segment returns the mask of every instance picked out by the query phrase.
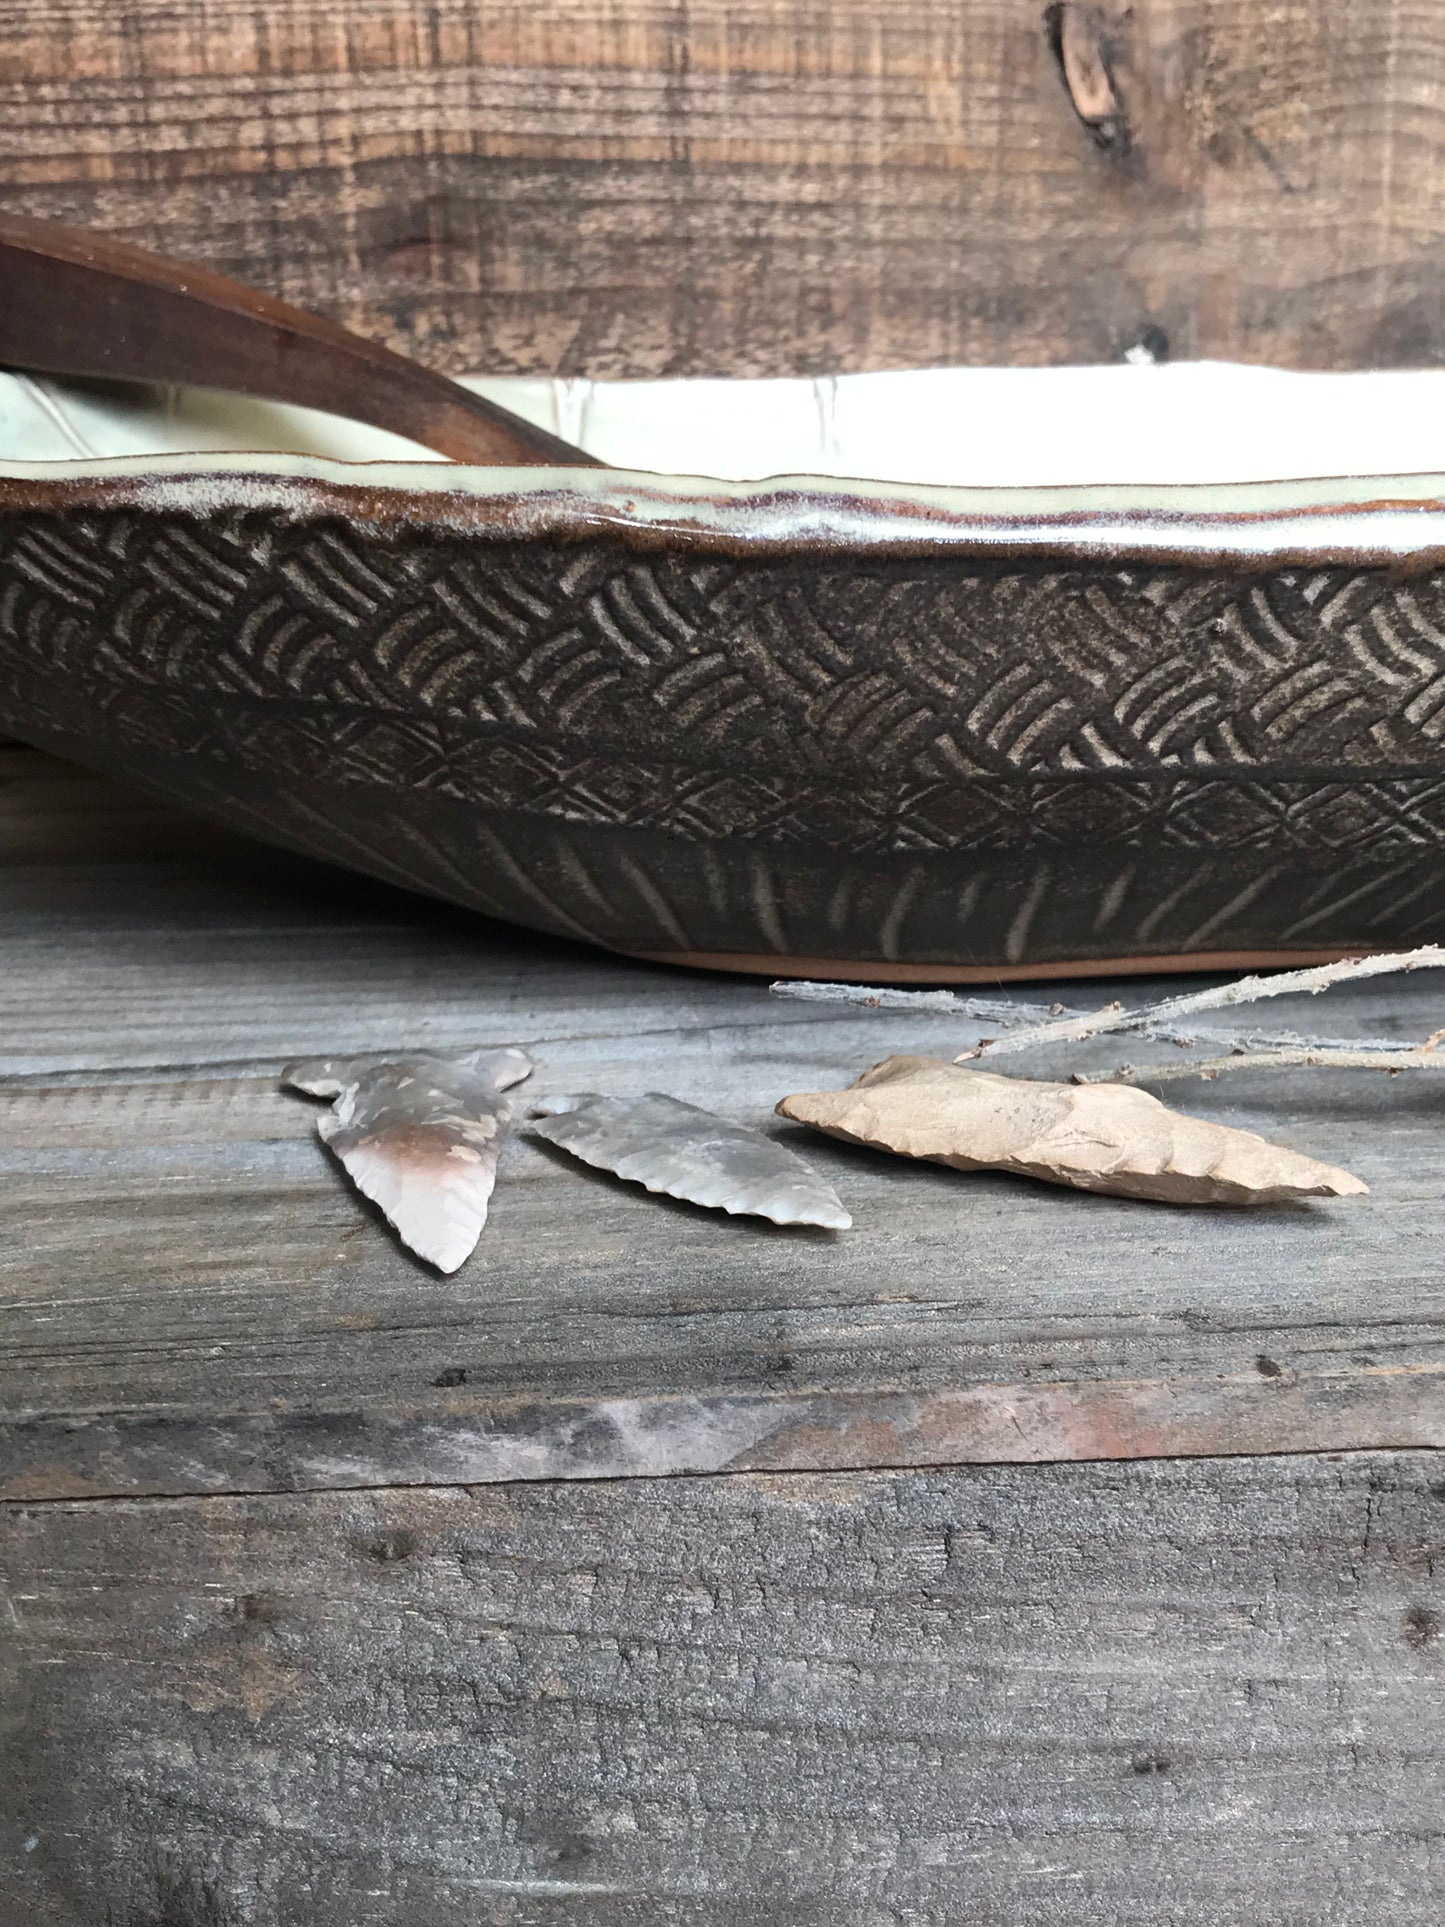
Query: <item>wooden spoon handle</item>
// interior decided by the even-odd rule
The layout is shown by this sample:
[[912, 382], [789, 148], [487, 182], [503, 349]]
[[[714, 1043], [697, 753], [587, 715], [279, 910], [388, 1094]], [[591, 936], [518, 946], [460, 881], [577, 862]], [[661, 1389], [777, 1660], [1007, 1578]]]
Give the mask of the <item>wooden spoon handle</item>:
[[0, 363], [53, 374], [100, 376], [211, 387], [324, 410], [387, 429], [460, 462], [493, 465], [599, 465], [595, 458], [430, 370], [320, 318], [201, 267], [179, 263], [95, 231], [36, 221], [0, 210]]

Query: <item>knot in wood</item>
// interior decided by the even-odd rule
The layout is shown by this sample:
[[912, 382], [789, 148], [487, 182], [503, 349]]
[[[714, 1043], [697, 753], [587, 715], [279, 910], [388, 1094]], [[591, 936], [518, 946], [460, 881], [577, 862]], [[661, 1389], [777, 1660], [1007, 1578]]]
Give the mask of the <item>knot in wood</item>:
[[1116, 44], [1105, 18], [1093, 7], [1070, 0], [1059, 0], [1044, 11], [1046, 37], [1075, 110], [1097, 147], [1117, 158], [1124, 158], [1132, 148], [1132, 134], [1114, 73]]

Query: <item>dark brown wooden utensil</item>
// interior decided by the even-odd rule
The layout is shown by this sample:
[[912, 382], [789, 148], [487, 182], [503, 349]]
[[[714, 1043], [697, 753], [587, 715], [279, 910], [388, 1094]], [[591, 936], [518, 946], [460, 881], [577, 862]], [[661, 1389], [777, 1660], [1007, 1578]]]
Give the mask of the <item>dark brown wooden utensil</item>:
[[490, 465], [599, 465], [594, 457], [425, 368], [332, 323], [206, 269], [175, 261], [95, 231], [36, 221], [0, 210], [0, 364], [43, 372], [189, 384], [321, 409], [387, 429], [460, 462]]

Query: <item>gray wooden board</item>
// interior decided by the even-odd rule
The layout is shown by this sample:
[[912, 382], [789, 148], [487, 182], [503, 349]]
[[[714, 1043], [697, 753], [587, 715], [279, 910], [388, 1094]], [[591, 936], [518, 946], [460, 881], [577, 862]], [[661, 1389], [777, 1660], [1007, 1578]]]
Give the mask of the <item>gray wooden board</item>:
[[657, 1480], [0, 1507], [0, 1563], [11, 1626], [0, 1652], [0, 1921], [7, 1927], [457, 1927], [709, 1923], [713, 1927], [1227, 1927], [1437, 1927], [1445, 1894], [1441, 1813], [1445, 1494], [1437, 1458], [1427, 1453]]
[[[194, 827], [81, 773], [16, 750], [0, 752], [0, 1278], [0, 1493], [19, 1496], [266, 1490], [674, 1472], [1425, 1446], [1445, 1442], [1445, 1292], [1440, 1275], [1445, 1082], [1311, 1073], [1170, 1087], [1172, 1099], [1358, 1171], [1371, 1198], [1252, 1213], [1185, 1213], [912, 1165], [811, 1137], [770, 1117], [783, 1092], [840, 1083], [894, 1048], [951, 1052], [976, 1033], [959, 1019], [782, 1003], [755, 982], [652, 968], [508, 931]], [[543, 1060], [535, 1088], [665, 1089], [768, 1127], [806, 1150], [855, 1212], [850, 1234], [789, 1233], [658, 1201], [520, 1137], [509, 1147], [481, 1251], [445, 1281], [412, 1263], [342, 1181], [312, 1137], [315, 1106], [276, 1089], [281, 1064], [299, 1053], [514, 1042]], [[1333, 1030], [1423, 1036], [1439, 1025], [1445, 978], [1427, 975], [1363, 986], [1289, 1015]], [[1130, 1052], [1103, 1041], [1038, 1072], [1101, 1067]], [[1074, 986], [1072, 999], [1148, 994], [1138, 984]]]

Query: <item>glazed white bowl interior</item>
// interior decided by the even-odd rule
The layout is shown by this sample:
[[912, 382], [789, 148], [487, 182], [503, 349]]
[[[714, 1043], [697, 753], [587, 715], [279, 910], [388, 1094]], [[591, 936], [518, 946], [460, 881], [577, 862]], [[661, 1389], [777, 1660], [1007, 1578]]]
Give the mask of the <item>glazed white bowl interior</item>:
[[[1216, 362], [1042, 369], [977, 368], [872, 374], [823, 379], [614, 383], [516, 378], [472, 380], [469, 385], [623, 470], [741, 480], [777, 476], [849, 477], [968, 488], [1231, 483], [1322, 476], [1394, 476], [1436, 472], [1442, 465], [1445, 371], [1299, 373]], [[0, 461], [82, 461], [175, 453], [284, 452], [350, 462], [439, 460], [401, 437], [329, 415], [199, 390], [80, 382], [0, 374]]]

